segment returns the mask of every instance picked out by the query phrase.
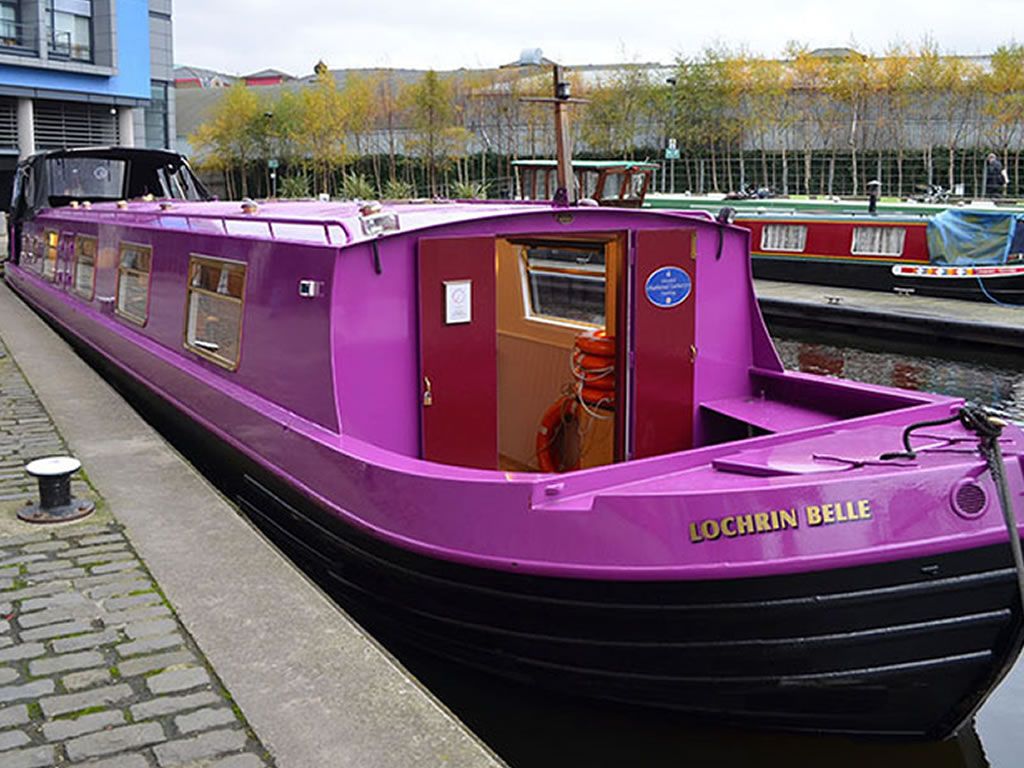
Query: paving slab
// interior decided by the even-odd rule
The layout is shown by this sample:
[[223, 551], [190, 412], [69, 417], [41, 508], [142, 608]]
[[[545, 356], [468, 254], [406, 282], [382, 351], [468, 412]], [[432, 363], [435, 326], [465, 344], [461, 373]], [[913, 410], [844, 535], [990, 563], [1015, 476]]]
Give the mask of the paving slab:
[[990, 302], [961, 300], [760, 279], [754, 281], [756, 294], [763, 313], [768, 320], [825, 326], [861, 332], [868, 330], [881, 334], [899, 333], [905, 336], [969, 343], [1004, 350], [1024, 350], [1024, 308], [997, 305]]

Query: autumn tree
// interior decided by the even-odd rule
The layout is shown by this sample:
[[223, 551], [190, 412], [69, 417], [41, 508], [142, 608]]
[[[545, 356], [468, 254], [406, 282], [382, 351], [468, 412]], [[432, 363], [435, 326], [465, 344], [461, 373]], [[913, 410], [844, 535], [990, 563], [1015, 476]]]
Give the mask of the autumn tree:
[[588, 103], [580, 125], [581, 138], [594, 150], [631, 160], [639, 138], [643, 132], [651, 111], [653, 84], [647, 71], [638, 65], [626, 65], [616, 69], [611, 76], [588, 92]]
[[429, 70], [420, 81], [408, 89], [407, 96], [410, 108], [410, 119], [413, 136], [409, 143], [410, 149], [419, 155], [424, 165], [429, 192], [433, 197], [439, 194], [439, 177], [448, 163], [459, 143], [465, 141], [465, 131], [455, 124], [456, 117], [451, 84], [439, 77], [435, 70]]
[[[984, 79], [985, 102], [983, 112], [987, 118], [988, 136], [993, 145], [1001, 151], [1004, 168], [1009, 168], [1009, 150], [1019, 138], [1021, 125], [1024, 120], [1024, 45], [1012, 43], [998, 47], [991, 57], [991, 70]], [[1019, 162], [1020, 154], [1019, 149], [1015, 152], [1014, 181], [1016, 187], [1019, 177]]]
[[[676, 134], [688, 149], [707, 151], [711, 159], [711, 188], [718, 191], [717, 156], [723, 138], [736, 133], [737, 122], [730, 110], [730, 92], [726, 70], [727, 56], [722, 50], [708, 48], [699, 59], [677, 58], [675, 69], [675, 86], [672, 90], [672, 111]], [[703, 167], [699, 164], [696, 169], [697, 179], [689, 178], [690, 168], [687, 162], [688, 186], [692, 189], [703, 188]]]
[[324, 67], [317, 73], [315, 83], [301, 91], [295, 137], [298, 145], [311, 162], [315, 181], [320, 191], [331, 194], [337, 189], [335, 173], [343, 167], [346, 159], [346, 135], [348, 114], [342, 94], [338, 91], [332, 74]]
[[190, 142], [195, 149], [199, 167], [219, 170], [225, 174], [225, 181], [229, 196], [236, 196], [235, 178], [237, 173], [239, 184], [237, 191], [241, 196], [247, 196], [249, 192], [247, 174], [250, 164], [257, 154], [261, 140], [260, 135], [265, 128], [263, 105], [255, 93], [243, 83], [238, 83], [227, 90], [224, 96], [217, 104], [210, 119], [199, 127], [190, 138]]
[[826, 94], [836, 103], [842, 106], [848, 128], [847, 143], [851, 157], [851, 169], [852, 195], [857, 196], [859, 189], [858, 149], [862, 143], [863, 126], [862, 122], [873, 86], [873, 63], [868, 56], [851, 50], [844, 56], [831, 58], [828, 70], [829, 79], [826, 85]]
[[902, 44], [893, 44], [886, 51], [875, 71], [878, 82], [875, 90], [879, 97], [879, 102], [876, 106], [877, 139], [875, 145], [878, 161], [877, 177], [881, 180], [883, 147], [896, 148], [896, 194], [902, 197], [904, 185], [904, 155], [906, 147], [906, 133], [913, 90], [912, 85], [914, 55]]

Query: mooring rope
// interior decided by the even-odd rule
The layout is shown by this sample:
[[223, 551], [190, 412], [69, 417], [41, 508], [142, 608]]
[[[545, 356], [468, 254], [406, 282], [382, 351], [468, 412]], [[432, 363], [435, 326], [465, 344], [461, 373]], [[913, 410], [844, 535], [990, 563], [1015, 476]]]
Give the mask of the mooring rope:
[[973, 407], [960, 408], [959, 418], [964, 427], [978, 434], [980, 451], [985, 458], [996, 487], [1002, 513], [1007, 529], [1017, 577], [1018, 587], [1022, 603], [1024, 607], [1024, 556], [1016, 523], [999, 439], [1006, 424], [1002, 420], [987, 413], [984, 409]]
[[1006, 478], [1005, 467], [999, 440], [1006, 423], [980, 407], [964, 406], [955, 414], [947, 418], [917, 422], [905, 428], [901, 437], [905, 451], [881, 454], [880, 460], [915, 459], [917, 455], [910, 442], [911, 435], [916, 431], [927, 427], [944, 425], [959, 421], [964, 428], [978, 435], [980, 452], [984, 458], [996, 488], [1003, 517], [1007, 530], [1017, 578], [1018, 589], [1021, 603], [1024, 609], [1024, 556], [1013, 510], [1012, 502]]

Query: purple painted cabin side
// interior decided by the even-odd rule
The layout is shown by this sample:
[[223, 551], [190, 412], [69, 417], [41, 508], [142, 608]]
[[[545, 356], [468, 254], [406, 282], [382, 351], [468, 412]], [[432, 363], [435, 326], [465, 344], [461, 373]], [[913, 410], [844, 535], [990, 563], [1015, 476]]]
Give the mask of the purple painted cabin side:
[[[11, 270], [13, 282], [104, 354], [197, 420], [362, 530], [414, 549], [457, 560], [545, 572], [618, 573], [639, 578], [714, 570], [725, 550], [736, 568], [750, 573], [879, 559], [887, 548], [918, 550], [950, 548], [965, 531], [988, 541], [999, 535], [998, 521], [971, 527], [952, 515], [937, 529], [925, 514], [915, 518], [921, 537], [872, 524], [851, 540], [849, 533], [795, 531], [787, 537], [807, 559], [778, 560], [776, 542], [741, 535], [697, 548], [689, 531], [711, 517], [704, 509], [710, 490], [733, 515], [776, 510], [781, 487], [794, 508], [849, 496], [846, 485], [871, 482], [877, 509], [902, 493], [906, 473], [882, 465], [851, 475], [814, 459], [819, 452], [841, 455], [846, 437], [871, 424], [868, 441], [876, 455], [895, 447], [908, 418], [948, 413], [953, 400], [782, 372], [750, 287], [748, 234], [702, 215], [579, 208], [569, 212], [531, 205], [408, 204], [365, 215], [355, 205], [276, 203], [244, 215], [235, 204], [151, 203], [50, 210], [25, 227], [23, 261]], [[617, 406], [587, 424], [597, 447], [584, 446], [578, 469], [553, 478], [533, 467], [540, 418], [573, 378], [569, 361], [576, 335], [597, 323], [552, 315], [582, 283], [602, 329], [618, 339]], [[189, 269], [204, 258], [245, 269], [237, 364], [230, 368], [187, 342], [190, 317]], [[125, 242], [150, 250], [146, 316], [141, 324], [119, 313]], [[421, 316], [431, 291], [442, 307], [446, 282], [476, 286], [468, 324]], [[73, 290], [76, 234], [98, 237], [94, 298], [89, 302]], [[667, 266], [687, 271], [690, 289], [673, 308], [655, 305], [649, 280]], [[434, 342], [480, 320], [493, 330], [424, 356], [423, 327], [432, 323]], [[491, 446], [458, 466], [430, 454], [450, 450], [452, 443]], [[649, 532], [608, 551], [608, 537], [639, 525]], [[550, 509], [543, 538], [533, 535], [533, 513]], [[54, 267], [47, 267], [49, 231], [59, 231]], [[756, 449], [766, 456], [744, 464], [725, 457]], [[444, 271], [482, 243], [485, 255]], [[439, 254], [430, 272], [422, 259], [431, 247]], [[945, 486], [926, 495], [931, 506], [946, 495]], [[601, 264], [600, 292], [592, 290], [596, 262]], [[479, 509], [489, 510], [487, 527], [474, 522]], [[446, 397], [468, 381], [473, 385], [457, 398]], [[791, 454], [777, 467], [771, 453]], [[664, 392], [647, 395], [654, 380]]]

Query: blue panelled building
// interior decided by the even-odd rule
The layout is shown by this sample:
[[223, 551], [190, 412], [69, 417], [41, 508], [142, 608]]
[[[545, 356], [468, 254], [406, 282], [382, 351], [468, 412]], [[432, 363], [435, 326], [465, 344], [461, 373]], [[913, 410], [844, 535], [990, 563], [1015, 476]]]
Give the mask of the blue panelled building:
[[0, 201], [6, 203], [16, 161], [38, 150], [106, 144], [129, 146], [170, 147], [174, 132], [171, 0], [0, 0]]

